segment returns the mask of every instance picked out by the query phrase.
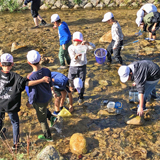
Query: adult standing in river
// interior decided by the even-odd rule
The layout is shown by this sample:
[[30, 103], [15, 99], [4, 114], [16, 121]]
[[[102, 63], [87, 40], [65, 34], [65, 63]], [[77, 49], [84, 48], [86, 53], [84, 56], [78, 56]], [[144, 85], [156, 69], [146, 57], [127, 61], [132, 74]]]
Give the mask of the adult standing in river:
[[31, 28], [34, 29], [39, 27], [38, 24], [38, 20], [40, 20], [41, 21], [40, 26], [46, 25], [47, 24], [42, 18], [39, 14], [38, 11], [40, 7], [41, 0], [25, 0], [23, 7], [25, 7], [30, 1], [31, 3], [31, 12], [35, 25], [36, 26]]

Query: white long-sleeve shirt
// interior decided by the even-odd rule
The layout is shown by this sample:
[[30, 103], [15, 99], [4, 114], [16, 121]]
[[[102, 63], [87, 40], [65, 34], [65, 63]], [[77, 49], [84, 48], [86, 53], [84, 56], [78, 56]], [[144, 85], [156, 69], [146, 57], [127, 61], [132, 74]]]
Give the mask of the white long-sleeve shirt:
[[70, 66], [82, 66], [87, 64], [87, 56], [86, 54], [88, 50], [95, 48], [95, 45], [91, 43], [88, 43], [91, 45], [82, 45], [83, 49], [83, 54], [85, 55], [79, 56], [78, 57], [76, 60], [75, 57], [77, 53], [75, 52], [77, 52], [77, 48], [81, 47], [81, 45], [75, 46], [73, 44], [68, 47], [68, 50], [70, 58], [71, 59]]
[[116, 48], [121, 40], [123, 40], [123, 34], [120, 26], [118, 22], [114, 22], [111, 28], [112, 38], [115, 42], [113, 48]]

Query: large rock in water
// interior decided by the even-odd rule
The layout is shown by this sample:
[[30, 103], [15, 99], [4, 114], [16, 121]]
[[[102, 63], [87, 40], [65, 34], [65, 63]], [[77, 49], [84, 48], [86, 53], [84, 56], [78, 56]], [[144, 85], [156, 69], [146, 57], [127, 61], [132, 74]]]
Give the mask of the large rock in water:
[[139, 116], [133, 115], [132, 115], [128, 118], [127, 116], [125, 119], [126, 124], [135, 125], [143, 125], [144, 123], [144, 118]]
[[102, 36], [99, 40], [100, 44], [102, 42], [109, 42], [109, 44], [112, 40], [111, 30], [109, 31]]
[[85, 137], [80, 133], [76, 133], [72, 135], [70, 141], [70, 146], [71, 152], [78, 155], [87, 153], [87, 143]]
[[15, 52], [14, 51], [22, 48], [22, 49], [28, 46], [24, 45], [21, 45], [17, 42], [13, 42], [11, 48], [11, 52]]
[[60, 159], [60, 155], [58, 151], [51, 145], [50, 145], [46, 147], [37, 155], [37, 160], [59, 160]]

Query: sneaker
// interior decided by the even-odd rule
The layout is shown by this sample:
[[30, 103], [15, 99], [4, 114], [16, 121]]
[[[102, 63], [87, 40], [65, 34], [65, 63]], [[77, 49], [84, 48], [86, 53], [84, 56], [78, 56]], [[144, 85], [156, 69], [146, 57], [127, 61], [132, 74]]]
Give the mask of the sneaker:
[[40, 27], [38, 26], [33, 26], [35, 27], [31, 27], [31, 29], [38, 29]]
[[57, 120], [57, 118], [53, 116], [51, 116], [50, 125], [51, 128], [55, 123]]
[[84, 99], [80, 99], [80, 97], [78, 101], [79, 104], [83, 103]]
[[44, 135], [40, 135], [39, 134], [38, 139], [45, 140], [48, 142], [53, 142], [53, 139], [50, 137], [45, 137]]
[[160, 99], [160, 97], [158, 96], [151, 96], [151, 100], [159, 101]]
[[19, 142], [18, 144], [14, 144], [12, 148], [12, 150], [16, 150], [20, 149], [21, 145]]
[[65, 66], [60, 66], [58, 69], [58, 70], [67, 69], [69, 67]]
[[40, 24], [40, 26], [45, 26], [47, 24], [43, 19]]
[[147, 40], [154, 41], [156, 39], [146, 38], [144, 39]]
[[61, 111], [56, 112], [55, 110], [52, 114], [55, 115], [59, 115], [57, 114]]

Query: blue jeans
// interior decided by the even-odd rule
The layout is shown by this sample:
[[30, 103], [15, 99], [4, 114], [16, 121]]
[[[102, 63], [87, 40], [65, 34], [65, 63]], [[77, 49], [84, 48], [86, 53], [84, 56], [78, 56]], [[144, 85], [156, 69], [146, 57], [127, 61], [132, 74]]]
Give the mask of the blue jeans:
[[[19, 135], [20, 137], [19, 132], [19, 117], [17, 112], [8, 112], [9, 118], [10, 118], [13, 130], [13, 143], [16, 144], [19, 142]], [[5, 115], [5, 112], [0, 112], [0, 120], [2, 121]]]
[[155, 80], [157, 81], [152, 81], [152, 84], [150, 80], [150, 82], [146, 82], [144, 88], [145, 86], [144, 97], [144, 104], [143, 109], [147, 107], [144, 106], [146, 105], [146, 101], [149, 95], [154, 96], [156, 96], [156, 92], [155, 87], [159, 81], [160, 80]]

